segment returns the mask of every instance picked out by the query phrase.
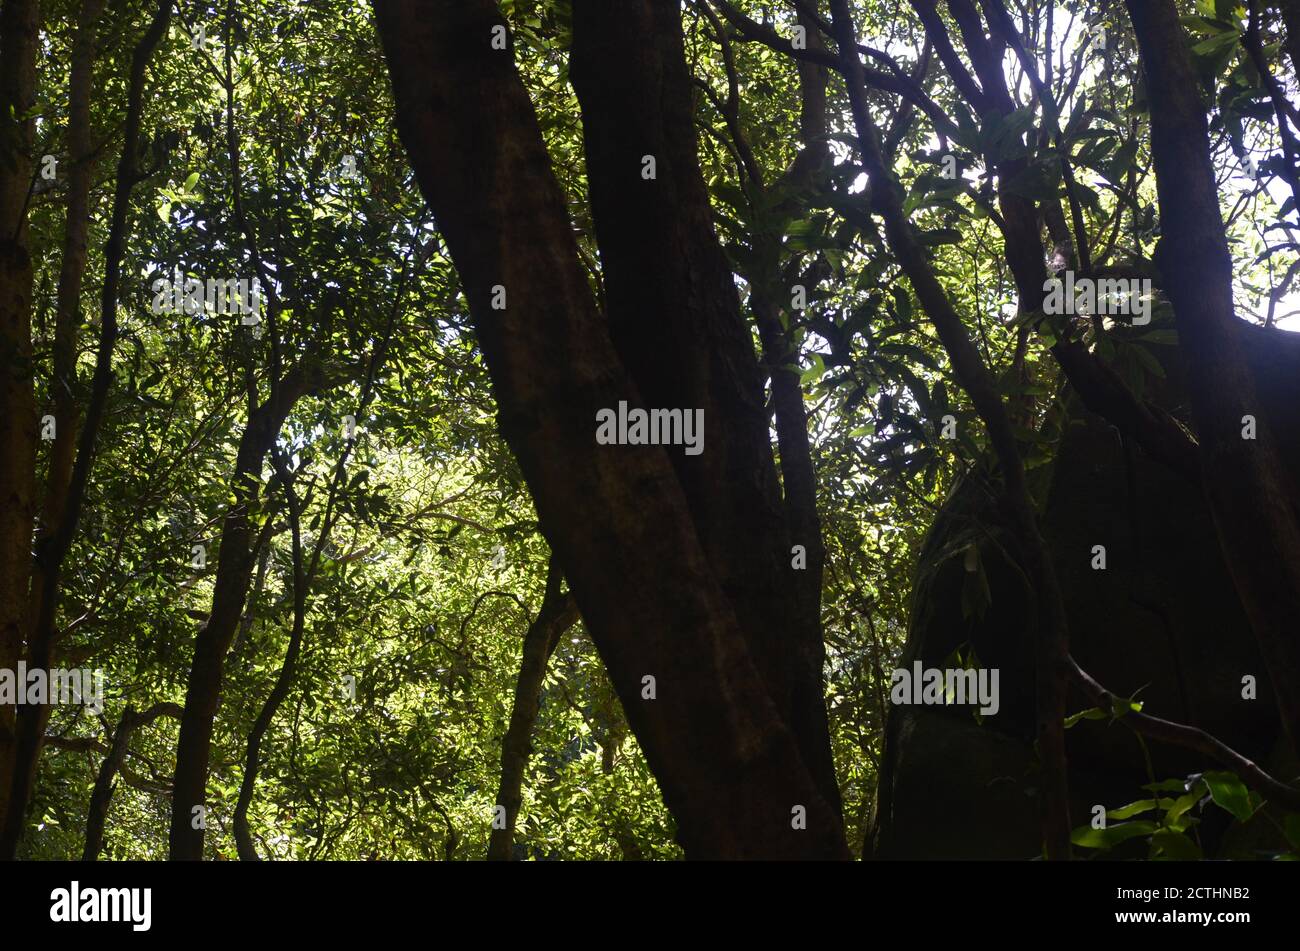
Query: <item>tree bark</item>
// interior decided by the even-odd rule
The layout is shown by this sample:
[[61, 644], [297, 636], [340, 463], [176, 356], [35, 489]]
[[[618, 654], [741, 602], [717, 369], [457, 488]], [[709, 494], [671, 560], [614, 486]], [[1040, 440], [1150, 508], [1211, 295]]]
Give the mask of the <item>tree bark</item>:
[[102, 850], [105, 824], [115, 787], [115, 778], [125, 762], [130, 740], [135, 731], [162, 716], [181, 717], [181, 707], [173, 703], [161, 703], [140, 714], [128, 705], [122, 715], [114, 732], [109, 750], [98, 774], [88, 807], [85, 840], [82, 861], [96, 861]]
[[[1300, 534], [1293, 477], [1286, 471], [1256, 392], [1255, 382], [1240, 345], [1233, 302], [1233, 274], [1210, 154], [1206, 112], [1173, 0], [1132, 0], [1127, 4], [1137, 38], [1150, 102], [1152, 153], [1157, 182], [1162, 234], [1158, 259], [1175, 312], [1181, 348], [1187, 357], [1192, 414], [1199, 439], [1203, 484], [1229, 570], [1260, 645], [1284, 728], [1293, 752], [1300, 749]], [[1249, 415], [1257, 420], [1257, 439], [1243, 439], [1244, 418]]]
[[[61, 568], [76, 535], [82, 504], [94, 459], [98, 434], [113, 379], [112, 357], [118, 335], [117, 312], [122, 269], [128, 236], [131, 195], [136, 184], [145, 177], [137, 167], [147, 66], [170, 21], [171, 0], [161, 0], [154, 16], [132, 54], [122, 149], [117, 171], [108, 238], [105, 249], [105, 273], [100, 302], [100, 331], [90, 396], [58, 524], [37, 538], [31, 590], [33, 624], [27, 650], [28, 669], [49, 669], [53, 649]], [[13, 767], [8, 806], [0, 834], [0, 859], [14, 859], [22, 832], [27, 802], [33, 786], [48, 709], [47, 705], [26, 705], [18, 713]]]
[[531, 737], [538, 714], [541, 691], [548, 662], [562, 636], [578, 619], [577, 607], [570, 594], [562, 591], [563, 574], [556, 559], [553, 555], [549, 563], [545, 594], [540, 610], [525, 634], [522, 658], [509, 725], [503, 741], [501, 775], [496, 803], [505, 808], [505, 824], [500, 828], [493, 824], [487, 854], [488, 860], [510, 860], [516, 822], [522, 803], [522, 788], [528, 759], [531, 753]]
[[[647, 407], [701, 408], [704, 415], [704, 453], [690, 457], [678, 449], [668, 451], [712, 570], [735, 609], [751, 653], [782, 716], [794, 732], [803, 757], [828, 802], [839, 808], [822, 688], [820, 625], [803, 623], [792, 545], [772, 454], [763, 383], [749, 329], [741, 314], [734, 281], [713, 229], [711, 208], [698, 160], [690, 76], [684, 57], [679, 6], [652, 0], [576, 0], [570, 74], [581, 105], [589, 185], [613, 343]], [[648, 155], [656, 161], [655, 178], [644, 180], [641, 161]], [[820, 532], [815, 540], [799, 539], [807, 547], [819, 549]]]
[[299, 399], [326, 386], [328, 380], [310, 358], [290, 369], [273, 389], [270, 398], [252, 412], [239, 444], [231, 485], [233, 499], [223, 519], [220, 547], [210, 616], [198, 633], [188, 681], [174, 773], [170, 848], [171, 860], [202, 860], [204, 830], [196, 820], [195, 807], [206, 807], [206, 786], [214, 721], [219, 705], [225, 657], [240, 622], [256, 559], [255, 542], [257, 531], [251, 516], [261, 502], [260, 479], [264, 458], [273, 446], [283, 424]]
[[51, 446], [42, 521], [47, 531], [57, 525], [63, 517], [74, 464], [78, 415], [75, 395], [77, 338], [81, 314], [81, 296], [87, 261], [87, 245], [90, 217], [89, 201], [96, 154], [92, 133], [90, 110], [98, 22], [107, 0], [84, 0], [71, 53], [69, 88], [67, 208], [61, 265], [57, 289], [56, 320], [50, 399], [56, 424], [56, 437]]
[[[954, 372], [984, 422], [1002, 473], [1004, 504], [1021, 547], [1019, 555], [1033, 588], [1035, 626], [1037, 697], [1037, 741], [1042, 770], [1043, 831], [1047, 858], [1057, 859], [1070, 857], [1070, 830], [1064, 734], [1066, 683], [1068, 672], [1068, 630], [1054, 564], [1040, 531], [1010, 419], [994, 380], [937, 278], [902, 209], [899, 185], [881, 155], [878, 136], [867, 107], [853, 21], [847, 0], [831, 0], [831, 10], [863, 161], [868, 177], [873, 209], [884, 219], [886, 239], [948, 353]], [[970, 51], [988, 95], [995, 95], [989, 54]], [[962, 23], [968, 46], [976, 43], [978, 15], [973, 23]]]
[[[35, 68], [40, 12], [37, 0], [5, 0], [0, 8], [0, 150], [5, 151], [0, 163], [0, 668], [15, 670], [22, 653], [26, 625], [34, 503], [34, 476], [37, 434], [30, 325], [33, 269], [28, 247], [28, 201], [33, 182], [34, 119], [27, 116], [35, 102], [36, 73]], [[0, 704], [0, 823], [6, 820], [15, 754], [15, 708]]]
[[[657, 446], [598, 446], [594, 440], [597, 409], [647, 405], [621, 362], [579, 263], [575, 240], [531, 104], [508, 52], [491, 48], [492, 33], [505, 20], [490, 0], [466, 0], [432, 18], [416, 0], [377, 0], [375, 8], [397, 105], [399, 133], [456, 263], [494, 387], [502, 432], [521, 464], [539, 513], [543, 532], [559, 559], [635, 732], [678, 824], [678, 837], [689, 856], [703, 858], [848, 857], [839, 816], [819, 791], [754, 662], [732, 604], [716, 579], [667, 451]], [[491, 307], [496, 284], [508, 290], [506, 310]], [[640, 155], [634, 155], [627, 170], [634, 184], [640, 171]], [[807, 829], [791, 818], [806, 809]]]

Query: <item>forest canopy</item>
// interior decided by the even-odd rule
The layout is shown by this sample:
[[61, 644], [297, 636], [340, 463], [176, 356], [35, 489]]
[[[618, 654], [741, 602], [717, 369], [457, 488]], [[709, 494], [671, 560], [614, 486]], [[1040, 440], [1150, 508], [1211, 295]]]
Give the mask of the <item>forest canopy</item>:
[[0, 857], [34, 859], [1242, 858], [1300, 857], [1300, 1], [1216, 0], [374, 0], [2, 0], [0, 56]]

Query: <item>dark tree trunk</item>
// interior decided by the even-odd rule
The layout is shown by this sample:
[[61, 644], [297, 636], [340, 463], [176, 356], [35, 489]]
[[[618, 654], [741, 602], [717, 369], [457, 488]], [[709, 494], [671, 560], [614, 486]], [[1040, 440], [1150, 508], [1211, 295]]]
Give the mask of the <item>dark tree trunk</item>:
[[274, 388], [272, 396], [251, 414], [238, 450], [231, 488], [233, 499], [223, 521], [211, 613], [196, 637], [179, 737], [173, 787], [170, 858], [174, 860], [201, 860], [203, 853], [204, 830], [196, 820], [195, 807], [206, 807], [206, 788], [213, 724], [219, 705], [225, 657], [240, 623], [256, 560], [256, 530], [250, 514], [261, 501], [260, 480], [264, 458], [271, 449], [286, 418], [298, 400], [328, 383], [314, 364], [296, 364]]
[[57, 291], [56, 322], [50, 400], [54, 408], [57, 435], [51, 446], [42, 519], [46, 530], [55, 527], [63, 517], [74, 464], [78, 415], [75, 396], [76, 378], [77, 333], [81, 316], [81, 296], [87, 261], [87, 245], [90, 216], [89, 200], [96, 155], [91, 126], [90, 108], [97, 26], [107, 0], [84, 0], [71, 55], [69, 87], [67, 202], [63, 248]]
[[547, 664], [561, 637], [578, 619], [576, 604], [568, 593], [562, 591], [563, 576], [556, 559], [552, 556], [548, 570], [545, 595], [540, 610], [525, 634], [521, 663], [509, 725], [502, 744], [501, 778], [496, 803], [505, 809], [504, 825], [499, 828], [493, 823], [487, 855], [488, 860], [510, 860], [516, 822], [521, 805], [524, 776], [531, 751], [531, 737], [538, 713], [542, 685], [545, 679]]
[[[105, 0], [88, 0], [83, 4], [72, 51], [69, 85], [69, 115], [67, 137], [69, 155], [66, 223], [57, 293], [57, 309], [50, 399], [55, 423], [55, 437], [51, 445], [38, 535], [44, 536], [59, 527], [67, 510], [77, 445], [78, 414], [75, 397], [77, 338], [83, 277], [86, 269], [89, 220], [89, 197], [94, 160], [90, 121], [90, 103], [97, 21], [103, 10]], [[30, 617], [39, 617], [39, 599], [44, 592], [36, 563], [37, 581], [29, 588], [32, 597]], [[6, 784], [0, 802], [7, 801], [12, 774], [0, 766], [0, 783]], [[6, 810], [0, 805], [0, 824]]]
[[[59, 520], [37, 539], [31, 593], [33, 622], [27, 650], [28, 669], [49, 669], [54, 645], [61, 569], [76, 535], [82, 505], [95, 456], [97, 439], [113, 380], [112, 359], [118, 335], [117, 312], [123, 265], [128, 237], [131, 197], [135, 185], [145, 177], [138, 168], [146, 73], [150, 61], [170, 22], [172, 0], [162, 0], [132, 55], [121, 153], [116, 174], [113, 203], [105, 252], [105, 274], [100, 296], [100, 330], [90, 396]], [[22, 833], [25, 810], [34, 782], [48, 709], [47, 705], [26, 705], [17, 714], [16, 744], [8, 807], [0, 835], [0, 858], [13, 859]]]
[[[869, 181], [873, 210], [883, 218], [887, 241], [948, 354], [955, 374], [983, 421], [1002, 473], [1004, 504], [1021, 549], [1018, 553], [1034, 595], [1037, 696], [1037, 744], [1042, 765], [1044, 842], [1048, 858], [1069, 858], [1070, 830], [1064, 734], [1066, 683], [1068, 672], [1068, 631], [1053, 561], [1040, 532], [1009, 415], [994, 380], [932, 268], [903, 211], [900, 186], [881, 155], [878, 136], [866, 105], [862, 67], [856, 48], [855, 29], [847, 0], [830, 0], [860, 150]], [[962, 19], [963, 33], [984, 83], [987, 96], [994, 79], [988, 52], [977, 50], [982, 37], [975, 14], [973, 23]], [[952, 4], [969, 14], [969, 4]]]
[[160, 703], [140, 714], [128, 706], [122, 715], [114, 732], [109, 750], [98, 774], [88, 807], [85, 840], [82, 861], [96, 861], [102, 849], [105, 825], [115, 787], [115, 777], [125, 762], [130, 740], [136, 730], [162, 716], [181, 717], [181, 706], [171, 703]]
[[[34, 475], [37, 432], [30, 325], [33, 270], [28, 247], [28, 200], [33, 181], [34, 118], [25, 118], [35, 102], [35, 67], [40, 13], [37, 0], [5, 0], [0, 8], [0, 148], [7, 152], [0, 162], [0, 668], [15, 669], [22, 653], [26, 624], [34, 510]], [[0, 704], [0, 824], [6, 820], [15, 755], [15, 708]]]
[[[1300, 749], [1300, 538], [1294, 482], [1283, 465], [1239, 341], [1233, 302], [1232, 270], [1211, 159], [1206, 112], [1173, 0], [1131, 0], [1128, 5], [1139, 47], [1150, 103], [1153, 162], [1157, 180], [1162, 236], [1158, 259], [1176, 315], [1180, 346], [1187, 359], [1193, 421], [1198, 434], [1204, 486], [1230, 573], [1260, 644], [1291, 750]], [[1257, 439], [1243, 439], [1243, 418], [1248, 415], [1257, 420]]]
[[[375, 9], [392, 79], [402, 140], [455, 260], [494, 385], [501, 431], [521, 463], [548, 540], [559, 559], [633, 728], [678, 824], [679, 840], [692, 858], [847, 857], [837, 810], [819, 793], [791, 730], [782, 719], [750, 652], [735, 609], [715, 576], [668, 452], [656, 446], [598, 446], [595, 441], [596, 412], [623, 402], [647, 406], [619, 358], [580, 265], [563, 195], [554, 177], [535, 115], [509, 53], [491, 48], [493, 28], [506, 22], [490, 0], [468, 0], [430, 16], [420, 2], [380, 0]], [[496, 284], [509, 292], [506, 311], [491, 307]], [[633, 155], [627, 170], [633, 184], [639, 182], [641, 155]], [[799, 806], [807, 810], [807, 829], [794, 828]], [[748, 473], [746, 492], [767, 476]]]
[[[820, 624], [800, 623], [799, 573], [792, 567], [792, 543], [772, 455], [762, 378], [748, 327], [742, 317], [732, 274], [714, 232], [708, 196], [698, 162], [690, 77], [684, 58], [679, 7], [650, 0], [579, 0], [575, 3], [571, 76], [581, 104], [590, 191], [613, 342], [647, 407], [704, 409], [704, 451], [695, 457], [673, 448], [668, 454], [688, 499], [695, 527], [714, 573], [732, 604], [778, 711], [794, 731], [802, 755], [828, 802], [839, 806], [824, 705], [821, 662]], [[820, 534], [814, 509], [798, 540], [819, 556]], [[642, 178], [642, 160], [648, 155], [656, 160], [655, 178]]]

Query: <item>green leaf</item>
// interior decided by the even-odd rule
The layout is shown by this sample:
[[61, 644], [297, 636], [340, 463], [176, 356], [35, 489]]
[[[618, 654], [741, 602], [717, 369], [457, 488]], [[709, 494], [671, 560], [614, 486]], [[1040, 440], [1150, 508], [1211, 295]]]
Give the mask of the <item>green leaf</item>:
[[1205, 795], [1200, 783], [1197, 783], [1192, 790], [1179, 797], [1167, 810], [1164, 819], [1165, 825], [1181, 831], [1188, 823], [1183, 821], [1183, 815]]
[[1131, 712], [1141, 712], [1143, 705], [1141, 702], [1130, 699], [1117, 697], [1113, 697], [1111, 714], [1114, 719], [1119, 719]]
[[1107, 817], [1111, 819], [1127, 819], [1156, 809], [1166, 803], [1172, 803], [1172, 800], [1143, 799], [1115, 809], [1106, 811]]
[[1106, 718], [1107, 714], [1099, 708], [1094, 707], [1081, 711], [1066, 718], [1064, 722], [1064, 728], [1068, 729], [1075, 725], [1082, 720], [1101, 720]]
[[1238, 34], [1235, 28], [1230, 31], [1225, 31], [1210, 37], [1193, 45], [1192, 51], [1196, 56], [1208, 57], [1225, 50], [1236, 44], [1239, 38]]
[[813, 353], [810, 358], [811, 366], [800, 374], [801, 383], [807, 384], [815, 381], [821, 378], [826, 372], [825, 364], [822, 355], [817, 353]]
[[1077, 828], [1072, 832], [1071, 839], [1072, 843], [1082, 847], [1098, 849], [1110, 849], [1123, 842], [1136, 837], [1151, 835], [1159, 828], [1154, 822], [1143, 820], [1108, 826], [1102, 829], [1095, 829], [1088, 825]]
[[1144, 785], [1140, 788], [1156, 793], [1161, 792], [1174, 792], [1183, 793], [1188, 789], [1188, 785], [1186, 781], [1182, 779], [1168, 779], [1153, 783]]
[[1152, 834], [1152, 843], [1154, 851], [1158, 852], [1161, 857], [1178, 861], [1200, 861], [1203, 857], [1201, 849], [1193, 840], [1181, 832], [1170, 829], [1161, 829]]
[[1202, 778], [1206, 784], [1215, 803], [1230, 813], [1241, 822], [1247, 821], [1255, 812], [1250, 792], [1235, 774], [1224, 771], [1212, 771], [1203, 774]]

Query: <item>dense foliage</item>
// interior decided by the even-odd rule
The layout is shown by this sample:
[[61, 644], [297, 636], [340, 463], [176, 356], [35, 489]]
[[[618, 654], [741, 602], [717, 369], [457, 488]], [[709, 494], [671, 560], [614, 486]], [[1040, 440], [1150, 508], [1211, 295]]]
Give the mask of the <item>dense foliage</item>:
[[[80, 513], [59, 577], [53, 656], [58, 665], [104, 671], [104, 707], [51, 706], [19, 856], [44, 859], [80, 856], [95, 782], [126, 716], [172, 704], [127, 736], [100, 854], [111, 859], [165, 858], [177, 742], [197, 638], [223, 597], [218, 569], [237, 508], [246, 512], [252, 568], [224, 665], [207, 775], [206, 855], [237, 858], [235, 819], [252, 733], [260, 736], [247, 823], [257, 854], [294, 859], [472, 859], [487, 853], [525, 635], [545, 603], [550, 553], [518, 463], [498, 433], [494, 396], [462, 286], [399, 138], [385, 57], [369, 5], [340, 0], [181, 3], [146, 63], [134, 186], [128, 194], [111, 372]], [[775, 296], [804, 401], [826, 559], [821, 595], [826, 710], [849, 847], [860, 854], [875, 799], [893, 669], [905, 642], [924, 536], [955, 484], [995, 471], [983, 422], [872, 210], [846, 85], [832, 71], [826, 112], [832, 165], [814, 189], [786, 172], [804, 149], [799, 61], [758, 35], [794, 36], [794, 7], [762, 0], [726, 4], [752, 31], [702, 0], [681, 6], [686, 60], [695, 80], [694, 123], [717, 231], [745, 308]], [[1134, 33], [1122, 3], [1064, 1], [1006, 4], [1052, 95], [1039, 96], [1016, 53], [1004, 45], [1000, 65], [1016, 105], [1008, 117], [971, 110], [920, 21], [918, 4], [856, 0], [851, 6], [870, 67], [915, 90], [930, 109], [873, 87], [868, 102], [934, 271], [1009, 404], [1031, 484], [1054, 458], [1063, 418], [1063, 375], [1051, 349], [1068, 329], [1021, 305], [1004, 246], [1002, 194], [1063, 206], [1069, 229], [1059, 251], [1123, 273], [1151, 274], [1160, 236], [1149, 110]], [[41, 5], [28, 201], [34, 413], [76, 433], [91, 401], [133, 60], [159, 7], [141, 0], [45, 0]], [[1181, 3], [1210, 116], [1212, 155], [1232, 255], [1238, 316], [1264, 326], [1288, 326], [1300, 264], [1293, 121], [1296, 81], [1277, 4]], [[673, 820], [582, 619], [562, 629], [544, 676], [512, 848], [516, 858], [680, 858]], [[603, 295], [601, 259], [588, 200], [581, 109], [568, 77], [572, 14], [568, 0], [500, 0], [596, 299]], [[1109, 334], [1098, 317], [1081, 339], [1138, 394], [1164, 373], [1150, 349], [1177, 341], [1167, 296], [1156, 294], [1152, 325], [1131, 335]], [[158, 308], [158, 281], [256, 278], [264, 296], [254, 322], [215, 306]], [[72, 167], [89, 165], [85, 270], [71, 322], [60, 321]], [[73, 156], [70, 66], [84, 30], [94, 29], [88, 156]], [[290, 400], [266, 453], [241, 475], [241, 445], [259, 408], [284, 397], [298, 368], [311, 378]], [[32, 498], [38, 537], [60, 518], [47, 504], [67, 489], [51, 438], [38, 441]], [[963, 597], [963, 613], [981, 613], [987, 593], [975, 580]], [[59, 374], [59, 335], [72, 333], [71, 374]], [[283, 700], [257, 725], [290, 657]], [[797, 275], [807, 301], [791, 306], [789, 275]], [[41, 175], [42, 156], [55, 156], [55, 177]]]

